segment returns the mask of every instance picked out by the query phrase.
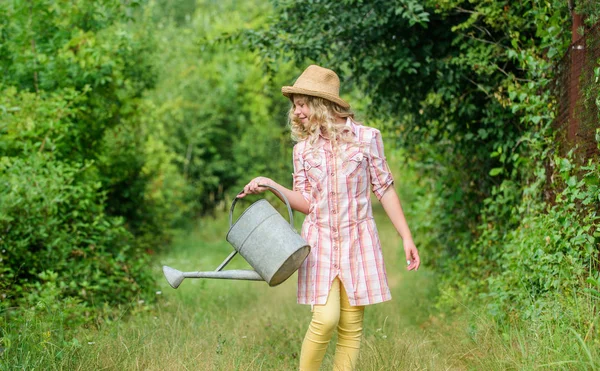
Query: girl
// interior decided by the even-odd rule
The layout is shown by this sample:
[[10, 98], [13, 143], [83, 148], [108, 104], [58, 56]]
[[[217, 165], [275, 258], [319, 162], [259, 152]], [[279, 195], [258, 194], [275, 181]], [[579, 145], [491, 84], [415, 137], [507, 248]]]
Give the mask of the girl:
[[311, 305], [313, 316], [302, 345], [299, 370], [318, 370], [335, 328], [339, 331], [334, 362], [335, 370], [352, 370], [356, 365], [361, 340], [364, 306], [391, 300], [377, 229], [373, 219], [369, 188], [375, 193], [402, 239], [409, 270], [418, 270], [420, 260], [393, 184], [393, 178], [385, 158], [382, 139], [379, 130], [356, 123], [349, 104], [339, 97], [339, 79], [335, 72], [312, 64], [301, 75], [292, 86], [284, 86], [281, 92], [293, 102], [289, 117], [293, 139], [297, 142], [293, 150], [293, 190], [288, 189], [265, 177], [258, 177], [249, 182], [238, 197], [263, 192], [268, 189], [260, 184], [276, 187], [288, 198], [292, 208], [307, 215], [302, 228], [302, 235], [311, 247], [311, 252], [298, 271], [298, 303]]

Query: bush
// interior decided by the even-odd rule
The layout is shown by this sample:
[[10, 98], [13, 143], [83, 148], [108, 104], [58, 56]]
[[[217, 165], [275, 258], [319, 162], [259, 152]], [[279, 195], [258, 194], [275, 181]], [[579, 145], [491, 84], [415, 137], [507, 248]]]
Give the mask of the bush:
[[[580, 168], [573, 165], [568, 159], [557, 157], [553, 160], [559, 177], [556, 182], [563, 185], [564, 189], [558, 190], [553, 205], [529, 203], [530, 211], [523, 214], [523, 218], [518, 227], [508, 233], [503, 240], [503, 254], [497, 259], [500, 273], [489, 278], [489, 307], [496, 316], [514, 315], [527, 319], [546, 316], [556, 318], [562, 315], [561, 307], [576, 300], [588, 297], [582, 288], [593, 288], [594, 281], [586, 282], [589, 278], [593, 278], [598, 266], [598, 246], [600, 246], [600, 216], [598, 212], [600, 197], [599, 181], [600, 177], [600, 168], [596, 163]], [[488, 243], [493, 240], [490, 235], [484, 235], [479, 243]], [[593, 308], [593, 299], [589, 308]]]
[[2, 285], [9, 304], [32, 305], [44, 296], [50, 285], [57, 300], [71, 298], [89, 311], [105, 304], [128, 303], [151, 288], [148, 253], [168, 241], [175, 225], [188, 209], [181, 201], [185, 185], [183, 179], [172, 164], [173, 154], [160, 139], [162, 126], [153, 117], [155, 107], [142, 97], [153, 85], [157, 74], [154, 63], [154, 33], [146, 32], [143, 20], [132, 22], [139, 1], [124, 3], [118, 0], [79, 1], [66, 8], [55, 2], [45, 0], [31, 4], [18, 1], [0, 4], [0, 105], [0, 178], [6, 186], [1, 189], [2, 267]]
[[49, 282], [53, 282], [60, 294], [55, 296], [62, 298], [74, 298], [91, 306], [99, 306], [105, 303], [122, 304], [152, 291], [152, 280], [147, 268], [148, 256], [135, 245], [131, 234], [125, 229], [122, 217], [108, 217], [103, 210], [104, 196], [98, 182], [76, 182], [78, 175], [86, 170], [85, 166], [64, 164], [41, 154], [23, 158], [3, 158], [0, 170], [0, 210], [0, 256], [3, 263], [0, 269], [2, 290], [4, 294], [3, 305], [13, 304], [32, 305], [42, 298]]

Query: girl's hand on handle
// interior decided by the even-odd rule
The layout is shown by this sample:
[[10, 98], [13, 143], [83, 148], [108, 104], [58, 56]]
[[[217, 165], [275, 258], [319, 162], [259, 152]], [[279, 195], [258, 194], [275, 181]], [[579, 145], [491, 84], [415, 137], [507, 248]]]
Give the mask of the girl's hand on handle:
[[251, 194], [258, 194], [272, 189], [265, 187], [260, 187], [259, 184], [266, 185], [277, 189], [280, 192], [272, 192], [283, 201], [283, 199], [280, 193], [282, 193], [288, 200], [292, 209], [296, 210], [305, 214], [308, 214], [309, 210], [309, 206], [308, 202], [299, 191], [290, 190], [282, 186], [271, 179], [266, 177], [257, 177], [252, 179], [236, 197], [241, 198]]
[[412, 270], [418, 270], [420, 263], [420, 258], [416, 247], [412, 239], [403, 241], [404, 248], [407, 264], [407, 270], [411, 271]]
[[269, 189], [265, 187], [260, 187], [259, 184], [268, 185], [272, 185], [273, 181], [269, 178], [263, 177], [256, 177], [249, 182], [244, 188], [243, 191], [236, 196], [237, 198], [241, 198], [247, 195], [252, 194], [259, 194]]

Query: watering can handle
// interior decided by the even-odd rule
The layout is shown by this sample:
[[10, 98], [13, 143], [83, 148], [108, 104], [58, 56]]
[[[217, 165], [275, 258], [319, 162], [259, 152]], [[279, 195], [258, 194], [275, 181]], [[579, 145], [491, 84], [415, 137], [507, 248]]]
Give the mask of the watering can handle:
[[[269, 188], [271, 189], [281, 196], [281, 197], [284, 201], [287, 207], [289, 215], [289, 219], [292, 229], [294, 229], [293, 217], [293, 213], [291, 207], [287, 198], [283, 193], [276, 188], [268, 185], [260, 184], [259, 185], [259, 186]], [[235, 206], [239, 198], [235, 198], [230, 209], [229, 217], [229, 221], [230, 229], [233, 225], [233, 214]]]

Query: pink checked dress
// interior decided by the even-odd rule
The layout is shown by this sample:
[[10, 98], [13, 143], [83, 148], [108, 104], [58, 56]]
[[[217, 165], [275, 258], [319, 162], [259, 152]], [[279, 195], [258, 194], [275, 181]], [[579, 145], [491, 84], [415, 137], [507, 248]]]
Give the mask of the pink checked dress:
[[298, 304], [325, 304], [333, 281], [338, 275], [347, 292], [351, 306], [360, 306], [391, 300], [379, 238], [372, 212], [370, 188], [379, 200], [387, 188], [393, 184], [393, 178], [385, 158], [381, 133], [376, 129], [359, 125], [348, 119], [346, 124], [355, 136], [355, 142], [340, 144], [337, 149], [333, 149], [330, 142], [321, 136], [312, 147], [306, 140], [294, 145], [294, 190], [300, 192], [309, 203], [309, 212], [302, 227], [302, 235], [311, 247], [311, 252], [298, 271]]

